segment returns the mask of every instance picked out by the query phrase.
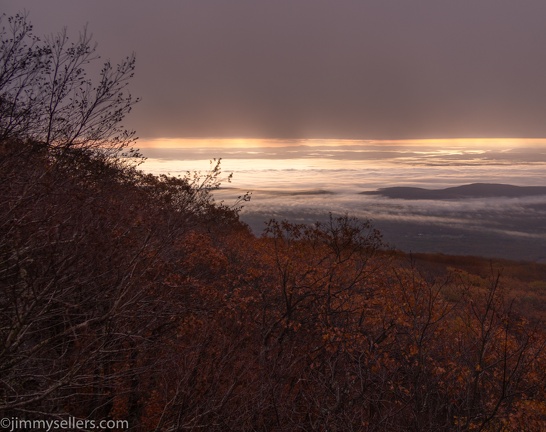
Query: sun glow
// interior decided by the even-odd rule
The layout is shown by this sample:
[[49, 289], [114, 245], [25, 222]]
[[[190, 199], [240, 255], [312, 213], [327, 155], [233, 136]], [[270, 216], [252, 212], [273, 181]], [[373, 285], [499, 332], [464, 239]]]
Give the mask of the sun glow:
[[317, 147], [357, 146], [365, 144], [376, 146], [384, 144], [408, 147], [469, 149], [483, 149], [494, 148], [498, 150], [505, 148], [534, 147], [544, 145], [546, 138], [449, 138], [427, 139], [381, 140], [318, 139], [274, 139], [252, 138], [157, 138], [153, 139], [142, 139], [138, 141], [138, 148], [184, 148], [188, 149], [209, 148], [235, 149], [242, 148], [269, 148], [298, 146]]
[[374, 144], [380, 144], [383, 142], [387, 142], [391, 144], [397, 144], [402, 146], [423, 147], [429, 148], [434, 147], [473, 148], [493, 148], [497, 149], [504, 148], [532, 147], [544, 145], [546, 138], [504, 138], [451, 138], [429, 139], [387, 140], [375, 140], [370, 142]]
[[139, 140], [139, 147], [146, 148], [184, 148], [188, 149], [209, 148], [235, 149], [240, 148], [254, 148], [277, 147], [284, 147], [291, 144], [298, 144], [300, 140], [265, 139], [255, 138], [157, 138], [153, 139], [147, 139]]

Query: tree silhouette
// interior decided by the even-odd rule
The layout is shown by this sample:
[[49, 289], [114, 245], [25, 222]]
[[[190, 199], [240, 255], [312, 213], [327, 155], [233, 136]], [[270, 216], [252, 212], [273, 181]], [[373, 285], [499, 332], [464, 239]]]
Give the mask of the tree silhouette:
[[135, 56], [131, 55], [115, 66], [109, 60], [104, 63], [96, 82], [88, 77], [86, 67], [99, 59], [91, 35], [84, 28], [76, 42], [70, 42], [66, 30], [42, 39], [36, 37], [26, 14], [19, 14], [13, 17], [1, 16], [0, 25], [0, 139], [30, 139], [56, 149], [78, 148], [104, 152], [115, 155], [134, 141], [134, 132], [124, 130], [120, 123], [138, 100], [131, 97], [126, 88], [133, 75], [135, 64]]

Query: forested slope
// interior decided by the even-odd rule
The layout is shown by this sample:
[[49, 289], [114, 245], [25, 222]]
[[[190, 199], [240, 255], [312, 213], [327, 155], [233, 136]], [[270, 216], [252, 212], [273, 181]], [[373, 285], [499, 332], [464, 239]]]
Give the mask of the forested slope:
[[[12, 63], [3, 50], [0, 162], [0, 414], [1, 418], [50, 419], [125, 419], [133, 430], [335, 431], [544, 430], [546, 413], [544, 331], [541, 322], [527, 317], [510, 293], [512, 279], [503, 280], [493, 266], [489, 276], [478, 276], [468, 267], [431, 272], [405, 257], [383, 250], [380, 234], [364, 221], [332, 216], [329, 222], [309, 227], [271, 220], [263, 237], [255, 237], [238, 219], [238, 208], [215, 203], [212, 194], [222, 176], [214, 162], [209, 173], [182, 178], [156, 177], [139, 172], [131, 158], [120, 153], [130, 144], [130, 135], [120, 129], [110, 135], [112, 109], [101, 112], [108, 117], [65, 117], [67, 111], [28, 99], [22, 106], [19, 91], [27, 84], [8, 75], [10, 63], [20, 72], [29, 71], [27, 63]], [[113, 108], [130, 107], [112, 86], [127, 79], [124, 74], [106, 82], [113, 94], [89, 92]], [[80, 100], [83, 112], [98, 106]], [[68, 91], [49, 89], [60, 98]], [[47, 73], [35, 76], [38, 85]]]

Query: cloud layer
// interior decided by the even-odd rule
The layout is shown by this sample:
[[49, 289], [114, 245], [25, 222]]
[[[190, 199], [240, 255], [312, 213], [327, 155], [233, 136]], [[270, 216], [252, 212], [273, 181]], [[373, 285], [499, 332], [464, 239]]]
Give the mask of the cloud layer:
[[544, 83], [546, 32], [546, 3], [541, 0], [518, 2], [503, 0], [462, 0], [454, 2], [391, 0], [339, 0], [279, 0], [264, 2], [249, 0], [222, 0], [150, 2], [130, 0], [79, 2], [60, 0], [3, 0], [3, 12], [10, 14], [26, 9], [38, 35], [51, 33], [67, 25], [74, 35], [87, 23], [99, 44], [99, 54], [114, 61], [135, 50], [138, 59], [137, 74], [131, 88], [143, 100], [126, 122], [143, 137], [258, 137], [283, 138], [411, 138], [512, 136], [519, 137], [546, 136], [546, 87]]
[[357, 143], [333, 145], [303, 145], [287, 141], [286, 146], [241, 148], [143, 149], [150, 158], [144, 165], [144, 169], [154, 172], [169, 172], [175, 175], [194, 169], [206, 169], [210, 157], [224, 157], [222, 164], [225, 170], [234, 173], [234, 181], [215, 193], [217, 199], [230, 203], [239, 195], [250, 190], [253, 194], [252, 199], [243, 210], [242, 217], [258, 234], [263, 229], [265, 220], [287, 218], [293, 222], [310, 223], [324, 219], [331, 212], [372, 220], [384, 233], [389, 243], [405, 250], [468, 254], [535, 260], [546, 260], [546, 196], [473, 198], [444, 200], [430, 199], [392, 199], [377, 195], [363, 195], [362, 192], [395, 186], [409, 186], [438, 189], [473, 183], [505, 183], [523, 186], [546, 186], [544, 181], [546, 145], [534, 142], [504, 143], [485, 142], [469, 145], [445, 142], [441, 147], [424, 143]]

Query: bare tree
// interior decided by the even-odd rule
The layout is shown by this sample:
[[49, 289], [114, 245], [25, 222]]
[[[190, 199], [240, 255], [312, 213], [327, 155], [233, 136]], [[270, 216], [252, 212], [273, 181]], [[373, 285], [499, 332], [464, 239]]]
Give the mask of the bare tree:
[[86, 400], [98, 416], [108, 414], [112, 401], [111, 390], [115, 378], [128, 373], [115, 365], [142, 347], [143, 334], [150, 329], [135, 323], [149, 286], [144, 277], [158, 253], [158, 233], [141, 222], [125, 205], [138, 209], [147, 193], [126, 180], [136, 171], [120, 169], [122, 151], [133, 142], [133, 133], [124, 130], [119, 124], [137, 100], [128, 95], [126, 87], [133, 74], [135, 59], [132, 55], [116, 66], [105, 62], [96, 83], [87, 76], [86, 69], [98, 57], [91, 37], [85, 29], [74, 44], [69, 41], [66, 30], [42, 40], [34, 35], [26, 13], [12, 17], [0, 16], [0, 411], [7, 416], [21, 413], [57, 416], [68, 413], [85, 416], [92, 415], [83, 402], [74, 407], [75, 394]]
[[87, 67], [99, 58], [96, 53], [96, 46], [86, 28], [81, 32], [76, 42], [70, 42], [66, 29], [48, 37], [41, 39], [36, 36], [26, 14], [19, 14], [13, 17], [0, 16], [0, 139], [29, 139], [43, 143], [52, 148], [62, 149], [79, 148], [106, 151], [115, 156], [134, 141], [134, 132], [125, 130], [121, 125], [121, 121], [138, 100], [132, 97], [126, 88], [134, 73], [135, 63], [134, 53], [115, 66], [109, 60], [104, 63], [96, 82], [87, 76]]

